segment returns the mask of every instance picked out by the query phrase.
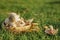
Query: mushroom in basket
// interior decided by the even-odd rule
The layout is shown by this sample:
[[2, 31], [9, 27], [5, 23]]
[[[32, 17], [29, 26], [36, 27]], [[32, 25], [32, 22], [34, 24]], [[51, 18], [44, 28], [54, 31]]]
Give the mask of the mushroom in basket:
[[38, 23], [33, 23], [33, 19], [27, 20], [22, 19], [24, 18], [20, 18], [20, 16], [15, 13], [10, 13], [9, 17], [6, 19], [5, 20], [2, 25], [8, 30], [12, 31], [13, 32], [27, 32], [25, 31], [29, 32], [33, 31], [37, 31], [37, 28], [39, 31], [39, 28], [37, 24]]

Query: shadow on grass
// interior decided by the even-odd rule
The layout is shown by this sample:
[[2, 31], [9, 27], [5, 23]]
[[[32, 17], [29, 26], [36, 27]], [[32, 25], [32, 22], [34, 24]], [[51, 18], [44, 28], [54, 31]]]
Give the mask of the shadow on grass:
[[4, 20], [0, 21], [0, 29], [2, 29], [2, 24]]
[[47, 4], [60, 4], [60, 1], [55, 1], [53, 2], [47, 2]]

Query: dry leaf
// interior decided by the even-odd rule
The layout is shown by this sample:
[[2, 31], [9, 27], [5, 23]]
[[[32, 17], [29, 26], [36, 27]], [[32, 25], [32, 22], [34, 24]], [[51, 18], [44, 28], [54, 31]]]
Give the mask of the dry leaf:
[[47, 26], [45, 26], [45, 33], [50, 34], [48, 35], [53, 35], [57, 34], [58, 30], [59, 29], [54, 29], [52, 25], [49, 25], [49, 27]]

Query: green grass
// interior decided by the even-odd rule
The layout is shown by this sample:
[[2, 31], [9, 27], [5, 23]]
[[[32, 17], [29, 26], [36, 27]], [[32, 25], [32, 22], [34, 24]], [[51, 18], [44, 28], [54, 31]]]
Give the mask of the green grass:
[[[60, 40], [60, 3], [56, 3], [58, 2], [57, 1], [59, 2], [59, 0], [5, 0], [0, 0], [0, 27], [1, 31], [0, 29], [0, 40]], [[40, 32], [24, 33], [18, 34], [14, 34], [9, 32], [2, 29], [1, 28], [1, 25], [5, 18], [8, 17], [8, 13], [10, 13], [11, 12], [15, 12], [19, 14], [24, 18], [27, 19], [34, 18], [35, 20], [33, 21], [39, 23], [40, 31]], [[43, 30], [44, 30], [43, 27], [45, 25], [52, 25], [55, 27], [53, 28], [58, 28], [59, 30], [58, 34], [54, 36], [52, 36], [45, 34]]]

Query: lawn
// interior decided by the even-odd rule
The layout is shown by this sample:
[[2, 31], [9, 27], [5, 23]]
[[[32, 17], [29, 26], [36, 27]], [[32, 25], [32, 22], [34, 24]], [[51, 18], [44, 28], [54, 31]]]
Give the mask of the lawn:
[[[60, 26], [60, 0], [0, 0], [0, 36], [0, 40], [60, 40], [60, 28], [59, 30]], [[11, 12], [17, 12], [15, 13], [22, 15], [20, 16], [26, 19], [34, 18], [35, 19], [34, 22], [37, 22], [39, 25], [40, 31], [38, 32], [31, 32], [16, 34], [11, 33], [8, 31], [4, 30], [1, 28], [2, 26], [1, 25], [3, 21], [4, 21], [7, 16], [8, 18], [8, 13], [10, 13]], [[52, 25], [55, 27], [53, 28], [58, 28], [59, 29], [58, 34], [57, 34], [53, 36], [45, 34], [44, 31], [43, 26], [45, 25]]]

